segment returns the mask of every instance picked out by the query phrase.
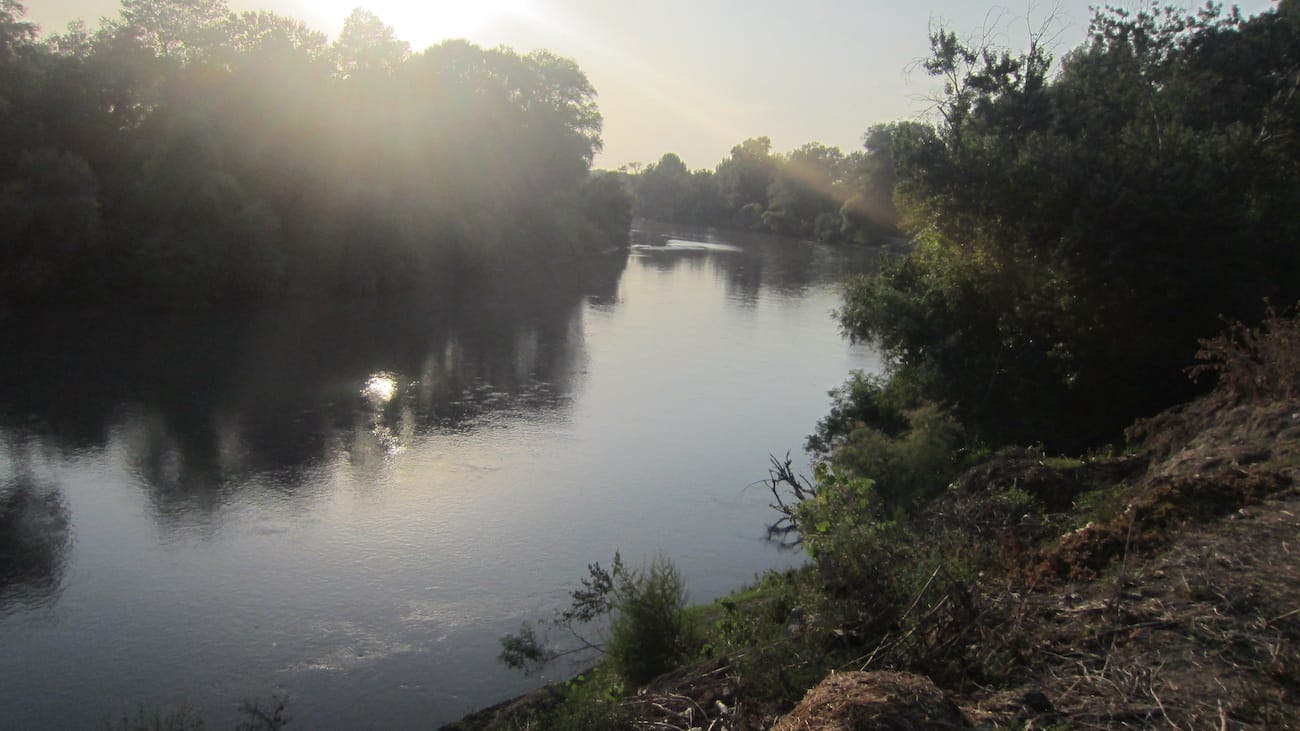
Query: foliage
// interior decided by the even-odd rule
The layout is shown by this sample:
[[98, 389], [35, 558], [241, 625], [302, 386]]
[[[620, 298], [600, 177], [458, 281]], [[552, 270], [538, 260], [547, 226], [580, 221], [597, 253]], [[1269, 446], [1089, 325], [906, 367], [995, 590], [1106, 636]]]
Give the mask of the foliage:
[[45, 148], [22, 152], [13, 176], [0, 190], [0, 259], [9, 263], [0, 273], [0, 288], [21, 297], [32, 296], [47, 287], [63, 287], [85, 277], [99, 254], [103, 239], [103, 227], [96, 179], [86, 160], [72, 153]]
[[232, 13], [224, 0], [124, 0], [120, 13], [94, 29], [75, 23], [64, 33], [40, 39], [18, 2], [6, 0], [0, 10], [0, 208], [4, 213], [0, 274], [4, 304], [72, 298], [166, 304], [263, 300], [285, 294], [385, 293], [432, 286], [472, 272], [495, 273], [507, 267], [561, 266], [575, 257], [626, 245], [627, 194], [589, 174], [602, 129], [593, 86], [573, 61], [542, 51], [524, 54], [451, 40], [414, 54], [376, 15], [357, 9], [333, 44], [298, 20], [264, 12]]
[[536, 728], [560, 731], [586, 731], [595, 729], [610, 730], [630, 727], [630, 714], [621, 703], [621, 685], [594, 672], [592, 678], [580, 677], [577, 682], [567, 683], [564, 689], [564, 698], [558, 707], [538, 718]]
[[686, 610], [687, 596], [683, 579], [667, 557], [659, 556], [646, 567], [623, 573], [616, 589], [607, 655], [611, 667], [631, 684], [639, 685], [672, 668], [680, 661], [690, 656], [698, 647], [699, 638]]
[[782, 235], [822, 241], [868, 243], [893, 234], [896, 217], [892, 202], [894, 171], [890, 146], [896, 125], [874, 126], [865, 137], [865, 150], [846, 155], [838, 148], [810, 142], [786, 154], [774, 154], [768, 137], [751, 138], [740, 143], [712, 170], [689, 170], [677, 154], [667, 153], [658, 162], [642, 167], [636, 164], [622, 169], [635, 196], [635, 215], [664, 222], [765, 230]]
[[772, 146], [771, 140], [766, 136], [748, 139], [733, 147], [728, 157], [718, 164], [716, 173], [721, 192], [728, 209], [733, 212], [742, 211], [746, 206], [755, 205], [761, 210], [766, 209], [768, 190], [774, 179], [775, 163], [771, 150]]
[[1068, 449], [1105, 441], [1140, 414], [1153, 412], [1190, 395], [1186, 383], [1176, 377], [1197, 339], [1212, 333], [1220, 315], [1249, 322], [1259, 316], [1261, 296], [1296, 298], [1300, 284], [1299, 218], [1292, 203], [1300, 194], [1299, 166], [1300, 8], [1286, 2], [1249, 20], [1211, 5], [1199, 12], [1099, 10], [1088, 43], [1064, 57], [1058, 75], [1049, 78], [1050, 59], [1036, 36], [1022, 55], [966, 45], [951, 32], [936, 32], [926, 69], [945, 81], [937, 126], [898, 129], [892, 145], [898, 183], [895, 194], [902, 225], [916, 240], [914, 251], [886, 261], [877, 275], [857, 280], [850, 288], [840, 319], [850, 335], [880, 344], [894, 368], [932, 402], [950, 404], [959, 420], [987, 442], [1040, 441]]
[[844, 385], [830, 392], [832, 403], [830, 413], [819, 421], [815, 433], [809, 436], [805, 446], [808, 451], [826, 457], [832, 449], [834, 440], [849, 433], [860, 424], [869, 424], [889, 435], [896, 436], [906, 429], [905, 411], [917, 407], [918, 401], [915, 394], [906, 393], [899, 379], [887, 379], [881, 376], [855, 371]]
[[584, 185], [581, 192], [583, 213], [594, 230], [592, 238], [615, 248], [628, 246], [632, 216], [632, 198], [621, 180], [617, 175], [606, 173], [595, 173]]
[[962, 463], [963, 430], [950, 414], [933, 404], [926, 404], [903, 414], [908, 426], [896, 437], [861, 423], [836, 443], [831, 454], [831, 462], [848, 477], [869, 477], [874, 483], [876, 498], [881, 501], [887, 510], [907, 513], [941, 493], [960, 470]]
[[1217, 380], [1216, 391], [1233, 401], [1254, 401], [1270, 399], [1294, 399], [1300, 391], [1300, 309], [1288, 317], [1270, 306], [1266, 316], [1257, 327], [1251, 328], [1240, 322], [1232, 323], [1225, 333], [1201, 340], [1197, 358], [1200, 363], [1189, 370], [1194, 379], [1213, 374]]
[[[692, 655], [699, 647], [700, 639], [695, 623], [687, 610], [687, 596], [683, 580], [669, 559], [661, 555], [643, 567], [627, 568], [616, 552], [611, 569], [606, 570], [597, 563], [588, 565], [588, 575], [572, 593], [570, 606], [558, 613], [552, 624], [577, 640], [577, 646], [566, 650], [551, 649], [547, 640], [533, 625], [525, 623], [518, 632], [503, 637], [501, 659], [507, 666], [526, 671], [578, 652], [597, 651], [604, 656], [608, 669], [634, 685], [640, 685]], [[581, 627], [609, 618], [607, 640], [598, 643], [581, 633]]]
[[763, 223], [765, 227], [779, 234], [812, 238], [816, 233], [818, 218], [838, 212], [839, 206], [831, 186], [842, 177], [846, 159], [839, 149], [815, 143], [809, 143], [791, 152], [776, 166], [772, 181], [767, 190], [767, 208], [763, 215]]
[[[816, 432], [808, 438], [807, 447], [820, 462], [817, 475], [819, 488], [830, 483], [846, 489], [850, 482], [870, 480], [870, 489], [861, 497], [871, 503], [871, 510], [887, 515], [905, 515], [939, 495], [969, 460], [967, 433], [946, 408], [921, 399], [917, 389], [910, 388], [905, 378], [888, 379], [855, 373], [843, 387], [832, 392], [833, 402], [831, 412], [819, 422]], [[852, 505], [835, 505], [824, 508], [830, 511], [852, 509]], [[831, 493], [818, 488], [818, 495], [824, 503]], [[810, 507], [819, 503], [812, 501], [805, 504]]]

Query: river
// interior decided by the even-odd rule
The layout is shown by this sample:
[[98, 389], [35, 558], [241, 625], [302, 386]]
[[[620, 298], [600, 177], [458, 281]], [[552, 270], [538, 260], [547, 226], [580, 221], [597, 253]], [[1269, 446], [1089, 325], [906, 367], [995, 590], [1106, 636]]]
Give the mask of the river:
[[762, 486], [769, 454], [801, 453], [803, 440], [828, 408], [827, 392], [855, 368], [878, 369], [877, 356], [842, 339], [832, 318], [842, 277], [866, 264], [844, 250], [762, 237], [644, 232], [629, 255], [610, 257], [572, 284], [518, 276], [472, 292], [434, 292], [417, 300], [286, 305], [252, 313], [190, 313], [178, 316], [65, 313], [3, 321], [0, 361], [0, 728], [89, 728], [143, 705], [193, 708], [214, 728], [233, 728], [241, 700], [286, 693], [295, 728], [429, 728], [553, 679], [558, 674], [525, 677], [497, 663], [498, 638], [527, 619], [551, 617], [592, 561], [607, 562], [616, 549], [631, 563], [663, 553], [682, 570], [694, 600], [706, 601], [748, 582], [757, 572], [796, 564], [802, 557], [765, 542], [769, 497]]

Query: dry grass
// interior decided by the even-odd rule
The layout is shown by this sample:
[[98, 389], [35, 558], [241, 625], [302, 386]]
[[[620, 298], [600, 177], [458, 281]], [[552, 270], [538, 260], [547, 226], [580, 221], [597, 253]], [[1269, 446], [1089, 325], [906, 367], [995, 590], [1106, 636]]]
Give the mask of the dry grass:
[[1251, 328], [1240, 322], [1232, 323], [1222, 335], [1200, 341], [1200, 348], [1196, 355], [1198, 364], [1189, 369], [1189, 375], [1198, 380], [1208, 375], [1217, 378], [1216, 393], [1226, 401], [1234, 403], [1273, 400], [1289, 400], [1300, 396], [1300, 310], [1289, 316], [1269, 305], [1265, 318], [1257, 328]]
[[[1111, 582], [1096, 582], [1047, 594], [1025, 595], [1012, 613], [1021, 617], [1021, 644], [1034, 646], [1022, 670], [1025, 685], [1050, 698], [1053, 709], [1041, 720], [1066, 719], [1075, 728], [1128, 728], [1132, 727], [1213, 728], [1292, 727], [1300, 725], [1300, 673], [1300, 516], [1300, 498], [1290, 497], [1261, 504], [1222, 523], [1188, 531], [1161, 555], [1132, 567], [1132, 572]], [[998, 710], [999, 693], [973, 693], [967, 700], [971, 716], [992, 724], [1016, 721]]]

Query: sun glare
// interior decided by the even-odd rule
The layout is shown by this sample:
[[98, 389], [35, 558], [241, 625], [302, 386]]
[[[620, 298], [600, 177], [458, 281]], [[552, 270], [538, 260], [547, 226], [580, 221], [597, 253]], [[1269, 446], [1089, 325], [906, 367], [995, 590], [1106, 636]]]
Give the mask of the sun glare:
[[362, 391], [362, 395], [373, 404], [381, 406], [392, 400], [397, 393], [397, 381], [393, 375], [386, 373], [379, 373], [370, 377]]
[[339, 24], [355, 7], [361, 7], [373, 13], [394, 29], [398, 37], [410, 43], [413, 50], [417, 51], [451, 38], [472, 37], [474, 33], [496, 20], [529, 15], [531, 0], [426, 0], [422, 2], [410, 2], [395, 0], [331, 0], [315, 5], [314, 10], [321, 15], [330, 14], [329, 22]]

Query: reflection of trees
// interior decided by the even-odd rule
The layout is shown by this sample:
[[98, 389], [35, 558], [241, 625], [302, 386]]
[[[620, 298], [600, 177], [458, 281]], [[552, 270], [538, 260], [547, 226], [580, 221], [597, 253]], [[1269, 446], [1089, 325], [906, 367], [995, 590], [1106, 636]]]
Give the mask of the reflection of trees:
[[[718, 232], [712, 229], [668, 226], [654, 222], [642, 221], [633, 233], [633, 243], [638, 245], [637, 254], [643, 264], [658, 271], [669, 272], [682, 266], [697, 269], [709, 266], [715, 268], [725, 285], [728, 296], [734, 301], [755, 305], [764, 292], [786, 297], [801, 297], [812, 284], [836, 280], [843, 271], [860, 271], [872, 254], [860, 248], [846, 248], [793, 240], [762, 232], [736, 231]], [[680, 249], [658, 246], [671, 237], [739, 247], [741, 252]]]
[[[83, 317], [53, 317], [8, 324], [6, 338], [25, 347], [0, 356], [0, 429], [26, 435], [66, 452], [111, 443], [126, 450], [162, 521], [189, 520], [210, 514], [240, 490], [265, 489], [295, 494], [316, 468], [341, 450], [356, 462], [380, 458], [433, 431], [469, 431], [498, 416], [563, 409], [583, 352], [581, 306], [587, 295], [613, 297], [627, 258], [606, 259], [564, 281], [502, 275], [465, 291], [426, 297], [329, 304], [301, 302], [243, 317], [227, 313], [172, 319], [138, 318], [89, 322]], [[392, 381], [391, 392], [362, 393], [378, 373]]]
[[698, 249], [682, 249], [660, 248], [656, 247], [638, 250], [638, 256], [644, 265], [660, 272], [670, 272], [680, 268], [685, 268], [695, 271], [704, 269], [711, 261], [729, 256], [729, 253], [720, 254], [716, 252]]
[[54, 487], [40, 484], [26, 477], [19, 477], [8, 484], [0, 483], [0, 613], [18, 604], [35, 605], [47, 602], [58, 593], [72, 541], [68, 510], [60, 493]]

